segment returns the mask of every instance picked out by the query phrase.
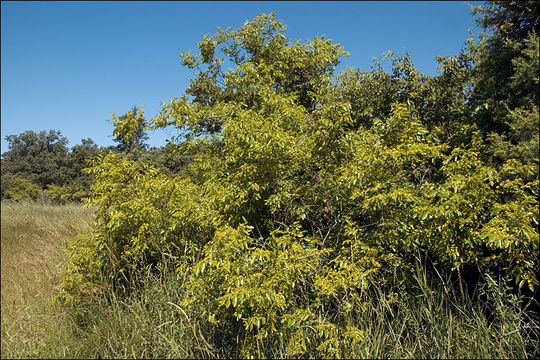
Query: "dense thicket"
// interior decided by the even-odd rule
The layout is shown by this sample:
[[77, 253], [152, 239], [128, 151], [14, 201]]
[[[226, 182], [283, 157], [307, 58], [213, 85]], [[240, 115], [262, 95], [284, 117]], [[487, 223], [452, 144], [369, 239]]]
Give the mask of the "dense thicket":
[[[126, 290], [143, 268], [161, 271], [164, 257], [174, 262], [178, 273], [187, 274], [181, 307], [191, 321], [208, 324], [206, 337], [214, 346], [240, 349], [242, 356], [254, 356], [277, 344], [290, 356], [345, 356], [365, 335], [351, 320], [363, 310], [364, 295], [375, 283], [380, 288], [397, 284], [407, 290], [413, 270], [413, 259], [420, 254], [438, 271], [454, 272], [463, 286], [465, 270], [477, 272], [480, 282], [494, 272], [518, 291], [533, 291], [538, 287], [539, 247], [538, 212], [538, 11], [531, 2], [494, 2], [475, 10], [492, 34], [467, 42], [459, 55], [439, 58], [439, 75], [428, 76], [417, 71], [410, 57], [388, 53], [367, 72], [354, 69], [334, 75], [340, 57], [347, 55], [340, 45], [322, 37], [293, 42], [286, 38], [284, 25], [264, 13], [238, 29], [219, 29], [215, 35], [206, 35], [198, 45], [199, 53], [182, 53], [182, 63], [195, 72], [185, 96], [172, 99], [150, 123], [150, 128], [174, 127], [179, 131], [168, 146], [172, 158], [186, 168], [181, 172], [165, 171], [143, 159], [116, 152], [101, 153], [87, 172], [93, 176], [89, 201], [97, 206], [97, 216], [90, 232], [72, 243], [71, 261], [64, 276], [59, 299], [80, 304], [103, 289]], [[136, 107], [124, 117], [114, 117], [115, 135], [122, 137], [121, 146], [138, 143], [145, 121]], [[392, 72], [383, 71], [383, 61], [392, 61]]]

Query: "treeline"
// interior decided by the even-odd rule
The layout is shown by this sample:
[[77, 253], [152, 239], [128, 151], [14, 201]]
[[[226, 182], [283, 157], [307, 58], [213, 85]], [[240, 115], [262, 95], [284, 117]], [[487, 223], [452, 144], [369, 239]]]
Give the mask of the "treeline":
[[[6, 135], [9, 150], [2, 154], [1, 165], [1, 198], [16, 200], [28, 199], [46, 201], [51, 201], [55, 203], [79, 202], [89, 195], [93, 175], [83, 170], [88, 167], [95, 161], [111, 152], [124, 155], [133, 160], [145, 161], [171, 175], [176, 174], [185, 164], [185, 156], [175, 155], [170, 146], [150, 148], [145, 142], [148, 137], [145, 129], [141, 128], [136, 136], [127, 140], [118, 136], [113, 139], [119, 144], [114, 146], [101, 147], [95, 144], [92, 139], [82, 139], [81, 143], [68, 148], [68, 139], [62, 135], [61, 131], [53, 130], [36, 132], [31, 130], [26, 131], [18, 135]], [[134, 108], [123, 117], [139, 110]]]

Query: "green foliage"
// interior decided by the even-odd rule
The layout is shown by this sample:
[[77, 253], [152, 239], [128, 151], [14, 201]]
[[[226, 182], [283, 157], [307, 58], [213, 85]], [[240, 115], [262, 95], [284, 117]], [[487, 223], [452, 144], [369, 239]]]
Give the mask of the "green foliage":
[[15, 176], [11, 174], [3, 174], [1, 182], [2, 182], [2, 197], [15, 200], [30, 199], [36, 200], [41, 191], [41, 187], [37, 184], [23, 177]]
[[495, 157], [502, 160], [519, 159], [526, 164], [535, 164], [538, 172], [539, 160], [538, 155], [540, 130], [538, 110], [539, 102], [538, 88], [539, 84], [538, 76], [539, 60], [539, 41], [537, 35], [532, 34], [524, 41], [525, 47], [522, 53], [523, 57], [514, 58], [512, 62], [515, 72], [509, 82], [509, 86], [514, 94], [520, 94], [519, 98], [520, 102], [513, 109], [507, 104], [503, 118], [508, 130], [501, 134], [493, 132], [488, 135]]
[[[538, 173], [531, 150], [535, 143], [520, 126], [532, 123], [538, 112], [530, 101], [504, 111], [518, 155], [493, 158], [494, 144], [485, 140], [498, 113], [481, 113], [475, 100], [486, 80], [472, 71], [474, 62], [490, 57], [470, 40], [467, 49], [455, 57], [440, 58], [439, 76], [429, 77], [416, 71], [409, 56], [388, 55], [394, 68], [391, 75], [383, 71], [379, 61], [369, 73], [350, 70], [334, 79], [333, 72], [345, 50], [325, 38], [293, 42], [286, 39], [283, 26], [272, 15], [261, 15], [237, 30], [221, 29], [213, 36], [207, 35], [198, 45], [200, 54], [183, 53], [183, 64], [196, 72], [186, 96], [172, 99], [152, 121], [152, 129], [172, 126], [180, 132], [169, 144], [171, 154], [187, 160], [181, 172], [171, 172], [147, 153], [146, 158], [112, 152], [97, 159], [87, 173], [94, 175], [89, 202], [98, 208], [92, 230], [72, 243], [71, 263], [65, 273], [60, 298], [78, 304], [90, 293], [100, 294], [101, 289], [136, 291], [140, 285], [135, 281], [143, 270], [162, 272], [164, 258], [171, 258], [180, 274], [186, 274], [185, 293], [178, 305], [206, 329], [214, 344], [244, 357], [266, 356], [279, 347], [285, 356], [348, 357], [367, 335], [350, 320], [362, 315], [366, 296], [375, 285], [383, 290], [411, 283], [415, 255], [420, 251], [446, 271], [460, 273], [465, 266], [477, 269], [485, 280], [495, 268], [518, 289], [538, 287]], [[510, 87], [525, 83], [537, 58], [531, 52], [538, 44], [537, 37], [528, 39], [527, 57], [515, 58]], [[115, 134], [126, 140], [133, 139], [145, 118], [134, 110], [123, 118], [114, 116]], [[223, 64], [235, 64], [233, 68], [223, 73]]]
[[535, 164], [537, 177], [539, 173], [538, 166], [538, 139], [540, 135], [540, 125], [538, 121], [539, 92], [538, 73], [538, 47], [539, 25], [538, 8], [535, 2], [527, 1], [492, 1], [485, 7], [473, 7], [473, 13], [482, 15], [477, 21], [493, 32], [490, 36], [486, 35], [473, 47], [472, 53], [475, 64], [473, 80], [474, 89], [470, 102], [475, 108], [475, 121], [489, 138], [489, 147], [488, 152], [499, 165], [512, 157], [528, 164]]
[[515, 40], [522, 40], [528, 36], [530, 32], [538, 32], [538, 18], [539, 16], [537, 4], [533, 1], [488, 1], [485, 6], [472, 6], [473, 15], [479, 14], [483, 15], [475, 21], [487, 29], [493, 30], [496, 36], [501, 38]]
[[[204, 241], [211, 220], [197, 196], [197, 189], [186, 180], [167, 178], [164, 174], [148, 165], [130, 160], [123, 156], [112, 152], [105, 156], [101, 155], [95, 162], [96, 166], [85, 171], [94, 175], [95, 179], [91, 187], [92, 195], [87, 202], [98, 206], [96, 213], [96, 220], [89, 234], [82, 235], [71, 243], [73, 251], [72, 264], [66, 275], [61, 296], [72, 299], [71, 295], [86, 289], [94, 292], [96, 284], [120, 284], [139, 269], [149, 264], [156, 264], [164, 253], [175, 253], [187, 262], [192, 256], [198, 242]], [[192, 237], [187, 234], [198, 233], [198, 237]]]
[[9, 135], [5, 137], [8, 143], [9, 150], [2, 154], [2, 174], [9, 173], [26, 178], [32, 182], [37, 183], [43, 189], [49, 184], [54, 183], [59, 186], [64, 180], [62, 165], [62, 160], [67, 154], [67, 139], [61, 135], [60, 131], [49, 130], [49, 132], [41, 131], [39, 134], [29, 130], [19, 135]]
[[90, 139], [82, 139], [82, 144], [73, 146], [69, 152], [66, 146], [68, 141], [59, 131], [50, 130], [47, 134], [44, 130], [38, 134], [32, 131], [28, 131], [19, 135], [10, 135], [6, 137], [9, 143], [9, 150], [2, 155], [2, 199], [18, 199], [26, 197], [36, 199], [39, 195], [59, 203], [79, 201], [88, 194], [92, 179], [91, 175], [83, 174], [81, 170], [88, 166], [88, 161], [97, 155], [99, 150], [96, 144]]
[[147, 151], [136, 154], [128, 154], [129, 158], [141, 161], [150, 164], [171, 177], [179, 174], [184, 171], [191, 158], [189, 155], [185, 155], [178, 151], [177, 147], [170, 143], [169, 143], [162, 147], [153, 147]]
[[112, 112], [112, 118], [110, 121], [115, 127], [112, 136], [115, 136], [114, 141], [119, 143], [118, 148], [121, 152], [130, 152], [136, 149], [147, 148], [143, 141], [149, 138], [148, 137], [145, 130], [147, 126], [147, 124], [142, 111], [142, 106], [138, 108], [134, 105], [131, 110], [123, 115], [119, 116]]
[[49, 199], [56, 203], [60, 204], [64, 204], [72, 202], [80, 202], [82, 198], [88, 195], [87, 191], [79, 186], [75, 183], [70, 183], [65, 185], [59, 186], [50, 183], [44, 193], [49, 197]]

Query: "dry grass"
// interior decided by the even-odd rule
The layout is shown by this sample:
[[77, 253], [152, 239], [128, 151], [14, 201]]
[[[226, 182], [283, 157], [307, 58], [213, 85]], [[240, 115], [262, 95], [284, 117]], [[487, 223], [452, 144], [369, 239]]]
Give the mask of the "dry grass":
[[63, 356], [53, 349], [61, 336], [68, 336], [62, 328], [67, 326], [62, 310], [51, 302], [63, 266], [66, 258], [65, 251], [67, 241], [87, 229], [89, 223], [93, 217], [93, 209], [85, 208], [81, 205], [66, 205], [62, 206], [31, 203], [16, 203], [2, 202], [1, 214], [1, 312], [2, 358], [37, 356]]

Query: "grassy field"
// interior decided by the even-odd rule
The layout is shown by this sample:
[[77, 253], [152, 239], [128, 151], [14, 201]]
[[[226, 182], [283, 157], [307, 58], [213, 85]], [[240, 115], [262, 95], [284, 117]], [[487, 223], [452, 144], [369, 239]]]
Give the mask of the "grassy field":
[[[87, 229], [94, 212], [79, 205], [58, 206], [29, 203], [2, 203], [1, 224], [1, 310], [2, 358], [194, 358], [239, 357], [234, 348], [215, 348], [208, 336], [208, 324], [198, 324], [177, 305], [182, 298], [183, 276], [174, 271], [156, 275], [148, 274], [141, 291], [128, 298], [120, 299], [112, 295], [87, 306], [87, 315], [82, 320], [52, 301], [62, 268], [66, 260], [66, 242]], [[485, 309], [468, 299], [461, 298], [455, 286], [447, 282], [432, 283], [419, 266], [415, 279], [418, 288], [415, 294], [407, 294], [374, 288], [366, 297], [366, 308], [357, 319], [349, 319], [366, 334], [364, 340], [348, 352], [358, 358], [535, 358], [539, 354], [538, 343], [531, 334], [538, 331], [538, 326], [527, 318], [518, 305], [516, 298], [511, 296], [494, 281], [485, 288], [491, 308], [491, 319], [486, 318]], [[261, 350], [259, 357], [285, 357], [285, 347], [272, 347]]]
[[69, 239], [86, 230], [93, 215], [93, 210], [77, 205], [58, 206], [32, 203], [11, 203], [3, 202], [1, 209], [1, 314], [2, 357], [54, 357], [67, 355], [68, 349], [61, 349], [57, 346], [67, 341], [63, 337], [69, 336], [67, 316], [58, 306], [51, 304], [62, 267], [66, 259], [65, 246]]

